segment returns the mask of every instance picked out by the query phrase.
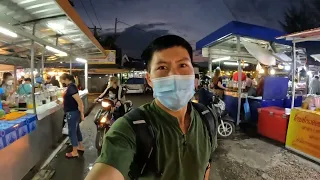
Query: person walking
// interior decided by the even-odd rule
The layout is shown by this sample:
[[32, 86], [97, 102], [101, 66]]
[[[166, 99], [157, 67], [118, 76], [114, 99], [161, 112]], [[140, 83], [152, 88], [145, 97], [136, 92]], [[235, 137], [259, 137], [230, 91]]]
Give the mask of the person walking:
[[[78, 151], [83, 152], [84, 152], [84, 147], [82, 142], [83, 140], [79, 125], [81, 120], [84, 120], [84, 106], [82, 101], [79, 95], [78, 90], [76, 86], [73, 82], [74, 82], [74, 77], [68, 74], [64, 74], [60, 76], [60, 81], [61, 83], [66, 85], [67, 89], [64, 95], [63, 100], [64, 109], [67, 120], [69, 133], [69, 137], [73, 148], [71, 152], [66, 153], [66, 158], [75, 158], [79, 157], [79, 155]], [[59, 100], [58, 103], [60, 103]]]
[[[194, 89], [195, 77], [192, 62], [192, 48], [186, 40], [178, 36], [172, 35], [167, 35], [155, 39], [147, 48], [142, 55], [142, 59], [146, 60], [147, 68], [146, 80], [153, 90], [154, 101], [131, 111], [120, 118], [113, 124], [105, 136], [102, 150], [100, 156], [86, 178], [87, 180], [110, 179], [114, 180], [135, 179], [151, 180], [155, 179], [172, 180], [184, 179], [197, 180], [203, 179], [208, 180], [210, 169], [210, 163], [212, 159], [212, 154], [216, 146], [216, 133], [212, 131], [216, 126], [207, 126], [207, 123], [212, 125], [215, 121], [212, 117], [211, 111], [203, 105], [189, 102], [194, 94]], [[202, 117], [208, 114], [208, 119]], [[200, 111], [201, 108], [206, 110]]]
[[313, 79], [312, 79], [309, 87], [310, 89], [309, 93], [312, 94], [320, 95], [320, 85], [319, 76], [317, 75], [315, 75]]

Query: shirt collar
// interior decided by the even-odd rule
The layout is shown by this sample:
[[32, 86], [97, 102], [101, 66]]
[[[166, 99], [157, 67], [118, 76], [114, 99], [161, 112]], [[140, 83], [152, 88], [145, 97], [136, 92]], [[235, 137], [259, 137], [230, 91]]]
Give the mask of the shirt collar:
[[[170, 123], [178, 126], [179, 128], [179, 124], [178, 119], [167, 112], [157, 105], [155, 100], [153, 100], [153, 102], [151, 104], [151, 108], [153, 109], [161, 115], [161, 117], [156, 119], [160, 120], [163, 123]], [[193, 107], [191, 102], [189, 102], [188, 105], [188, 109], [187, 113], [190, 113], [191, 122], [190, 123], [190, 128], [192, 124], [196, 116], [195, 117], [194, 107]]]

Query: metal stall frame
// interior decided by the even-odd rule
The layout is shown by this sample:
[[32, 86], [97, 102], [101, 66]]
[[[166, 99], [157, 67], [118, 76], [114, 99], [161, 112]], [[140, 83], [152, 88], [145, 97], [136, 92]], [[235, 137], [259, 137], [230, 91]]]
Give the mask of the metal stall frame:
[[[251, 42], [257, 44], [261, 46], [269, 46], [274, 48], [273, 51], [282, 51], [286, 50], [291, 49], [291, 43], [283, 40], [276, 39], [276, 38], [285, 34], [285, 33], [272, 29], [260, 26], [244, 23], [236, 21], [233, 21], [215, 31], [202, 39], [196, 43], [196, 50], [202, 50], [202, 55], [205, 57], [209, 57], [208, 63], [208, 67], [209, 71], [212, 70], [212, 59], [219, 59], [228, 56], [232, 58], [238, 62], [238, 78], [240, 82], [238, 85], [238, 104], [236, 124], [239, 125], [240, 121], [241, 104], [242, 94], [241, 86], [242, 80], [241, 75], [242, 71], [241, 64], [241, 59], [244, 58], [249, 63], [257, 64], [258, 60], [257, 60], [250, 54], [246, 51], [242, 51], [241, 41]], [[269, 44], [273, 41], [273, 47]], [[278, 57], [277, 57], [280, 61], [284, 61]], [[231, 47], [237, 47], [234, 49]]]
[[295, 74], [296, 68], [297, 59], [296, 48], [296, 44], [298, 43], [314, 41], [319, 42], [320, 40], [320, 28], [314, 28], [316, 29], [305, 30], [307, 31], [298, 32], [282, 36], [276, 38], [279, 39], [284, 39], [288, 41], [291, 41], [293, 45], [293, 68], [292, 73], [293, 71], [292, 80], [293, 78], [292, 83], [293, 88], [292, 97], [293, 97], [292, 100], [291, 109], [295, 108], [294, 107], [295, 97], [295, 84], [294, 80], [296, 76], [296, 72]]
[[[39, 0], [35, 1], [17, 0], [2, 0], [0, 3], [1, 14], [0, 15], [0, 26], [2, 30], [0, 33], [0, 43], [1, 49], [0, 54], [0, 58], [4, 63], [22, 67], [27, 67], [31, 65], [31, 75], [32, 77], [36, 62], [41, 63], [42, 70], [41, 75], [43, 77], [43, 70], [46, 64], [50, 63], [55, 64], [62, 62], [67, 63], [71, 61], [74, 62], [76, 57], [82, 56], [87, 59], [98, 57], [105, 58], [105, 51], [67, 0]], [[53, 102], [45, 105], [54, 105], [52, 108], [48, 106], [37, 109], [35, 102], [34, 93], [33, 95], [34, 111], [39, 119], [36, 123], [37, 128], [30, 133], [20, 137], [0, 151], [0, 156], [3, 161], [0, 164], [0, 175], [2, 179], [20, 180], [33, 168], [37, 168], [43, 159], [51, 152], [61, 136], [61, 131], [63, 119], [63, 113], [62, 106], [58, 105]], [[87, 101], [87, 91], [84, 91], [81, 95], [83, 101]], [[85, 63], [85, 77], [88, 78], [88, 65]], [[74, 44], [72, 47], [72, 52], [69, 51], [70, 44]], [[8, 37], [8, 32], [16, 37]], [[86, 79], [86, 88], [88, 88], [88, 84]], [[3, 33], [5, 28], [7, 35]], [[64, 57], [68, 55], [70, 59]]]

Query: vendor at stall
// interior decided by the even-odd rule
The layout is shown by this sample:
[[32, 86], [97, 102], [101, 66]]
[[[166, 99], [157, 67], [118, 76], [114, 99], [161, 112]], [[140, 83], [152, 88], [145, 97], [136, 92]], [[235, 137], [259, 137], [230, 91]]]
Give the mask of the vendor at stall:
[[[239, 72], [237, 70], [233, 75], [233, 81], [238, 81], [238, 76]], [[242, 69], [241, 76], [242, 81], [246, 81], [246, 76], [243, 72], [243, 71]]]
[[257, 88], [256, 96], [258, 96], [258, 97], [263, 95], [264, 87], [264, 76], [261, 75]]
[[18, 81], [19, 85], [23, 84], [25, 77], [24, 79], [24, 75], [23, 77], [22, 75]]
[[55, 76], [52, 76], [51, 79], [51, 81], [50, 81], [52, 85], [60, 88], [60, 84], [58, 80], [57, 81]]
[[309, 93], [312, 94], [320, 95], [320, 85], [319, 76], [317, 75], [316, 74], [312, 80], [311, 79], [310, 88], [309, 86], [310, 90]]
[[219, 67], [215, 69], [214, 75], [212, 79], [210, 87], [211, 87], [212, 90], [213, 88], [214, 93], [220, 97], [221, 98], [223, 98], [224, 93], [225, 92], [223, 91], [228, 89], [226, 88], [222, 85], [222, 77], [220, 75], [221, 71]]
[[9, 95], [11, 95], [14, 91], [14, 80], [13, 76], [10, 72], [7, 72], [3, 73], [3, 75], [1, 87], [3, 90], [3, 94], [1, 98], [1, 100], [4, 100], [5, 101]]
[[17, 91], [18, 94], [20, 95], [24, 95], [31, 94], [32, 92], [31, 78], [27, 78], [24, 80], [24, 84], [19, 85], [19, 87]]

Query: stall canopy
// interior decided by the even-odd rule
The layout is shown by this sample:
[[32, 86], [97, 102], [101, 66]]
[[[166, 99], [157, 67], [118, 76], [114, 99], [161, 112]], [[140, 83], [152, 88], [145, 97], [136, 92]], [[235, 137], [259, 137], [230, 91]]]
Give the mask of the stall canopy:
[[81, 57], [85, 58], [98, 57], [105, 57], [105, 51], [70, 4], [68, 0], [1, 0], [0, 3], [0, 61], [11, 64], [21, 65], [25, 64], [29, 66], [30, 62], [30, 56], [31, 42], [35, 41], [35, 62], [40, 61], [45, 48], [46, 49], [44, 59], [48, 62], [55, 62], [70, 61], [70, 58]]
[[[259, 61], [266, 65], [274, 65], [276, 60], [279, 60], [284, 62], [288, 61], [288, 56], [284, 59], [284, 54], [289, 54], [291, 51], [291, 42], [274, 38], [284, 35], [284, 33], [280, 31], [264, 27], [240, 22], [232, 21], [214, 32], [205, 37], [196, 43], [196, 49], [202, 51], [202, 56], [207, 57], [211, 60], [218, 59], [216, 58], [231, 57], [229, 60], [240, 58], [250, 63], [255, 64]], [[237, 38], [235, 37], [240, 37], [240, 50], [238, 53], [237, 44]]]

